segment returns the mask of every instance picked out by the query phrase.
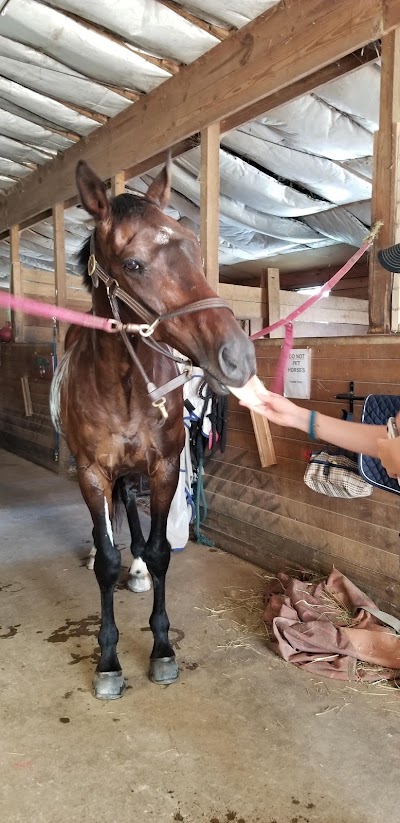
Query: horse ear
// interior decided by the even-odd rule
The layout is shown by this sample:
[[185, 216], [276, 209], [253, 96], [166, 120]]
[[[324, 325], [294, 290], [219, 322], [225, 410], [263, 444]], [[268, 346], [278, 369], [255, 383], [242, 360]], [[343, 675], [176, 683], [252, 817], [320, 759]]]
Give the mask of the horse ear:
[[82, 160], [78, 162], [76, 169], [76, 181], [78, 190], [82, 204], [88, 213], [98, 222], [104, 222], [109, 216], [110, 212], [110, 208], [107, 196], [106, 186], [94, 172], [87, 163]]
[[162, 170], [149, 187], [145, 196], [147, 200], [153, 203], [162, 210], [167, 206], [170, 198], [171, 184], [172, 168], [171, 155], [169, 151], [167, 158], [166, 164]]

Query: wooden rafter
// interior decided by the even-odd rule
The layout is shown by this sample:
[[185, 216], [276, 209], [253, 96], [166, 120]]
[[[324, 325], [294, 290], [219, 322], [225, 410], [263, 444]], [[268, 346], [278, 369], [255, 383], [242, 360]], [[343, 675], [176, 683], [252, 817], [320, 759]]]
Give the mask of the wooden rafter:
[[231, 115], [273, 95], [277, 105], [277, 93], [283, 90], [282, 97], [287, 100], [287, 88], [380, 37], [400, 25], [400, 0], [391, 0], [390, 4], [377, 0], [336, 0], [328, 5], [320, 0], [291, 0], [290, 4], [280, 3], [257, 18], [136, 103], [110, 120], [105, 126], [74, 146], [19, 184], [0, 203], [0, 233], [12, 223], [24, 220], [48, 207], [56, 191], [59, 198], [65, 200], [74, 195], [74, 171], [77, 160], [84, 156], [103, 179], [108, 179], [118, 171], [147, 163], [150, 169], [154, 157], [214, 122], [225, 120]]
[[209, 23], [181, 6], [173, 0], [158, 0], [156, 1], [173, 11], [179, 16], [193, 24], [202, 30], [212, 35], [221, 41], [225, 39], [231, 35], [232, 31], [236, 30], [232, 27], [227, 27], [220, 25]]
[[36, 114], [25, 108], [10, 102], [0, 96], [0, 110], [6, 111], [30, 122], [40, 126], [48, 131], [68, 139], [72, 142], [76, 142], [80, 139], [80, 135], [76, 132], [68, 130]]
[[355, 72], [367, 64], [376, 60], [380, 52], [376, 43], [365, 46], [352, 53], [345, 56], [301, 79], [291, 85], [272, 94], [266, 100], [262, 99], [254, 104], [231, 115], [221, 122], [221, 131], [222, 135], [249, 121], [261, 116], [279, 106], [296, 99], [315, 90], [324, 85], [343, 76]]
[[[144, 52], [133, 44], [132, 45], [125, 39], [103, 25], [98, 24], [83, 16], [60, 8], [56, 8], [59, 13], [86, 28], [100, 34], [115, 43], [135, 53], [145, 61], [165, 70], [170, 74], [174, 74], [178, 72], [180, 66], [179, 62], [166, 58], [160, 58]], [[54, 6], [44, 0], [37, 0], [35, 1], [54, 10]]]
[[[21, 88], [32, 91], [39, 96], [46, 100], [46, 98], [53, 100], [68, 109], [77, 113], [102, 125], [108, 122], [109, 117], [65, 100], [54, 92], [54, 88], [48, 90], [45, 94], [42, 92], [38, 92], [36, 88], [29, 83], [29, 71], [27, 71], [23, 83], [19, 82], [17, 83]], [[3, 74], [2, 76], [14, 83], [17, 81], [15, 81]]]

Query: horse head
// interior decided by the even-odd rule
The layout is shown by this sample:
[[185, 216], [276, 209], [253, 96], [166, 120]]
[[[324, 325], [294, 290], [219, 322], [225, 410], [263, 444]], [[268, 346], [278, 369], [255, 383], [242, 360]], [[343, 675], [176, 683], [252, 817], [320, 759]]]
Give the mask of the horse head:
[[[198, 239], [194, 233], [163, 212], [169, 202], [171, 183], [171, 163], [170, 159], [149, 187], [144, 197], [126, 193], [109, 200], [105, 185], [85, 162], [79, 161], [76, 172], [77, 185], [82, 204], [95, 221], [94, 247], [96, 256], [103, 270], [115, 280], [120, 288], [161, 320], [154, 332], [154, 339], [172, 346], [202, 368], [212, 389], [220, 393], [225, 391], [225, 385], [243, 386], [256, 371], [254, 346], [240, 327], [228, 306], [221, 301], [212, 306], [212, 298], [218, 298], [205, 278]], [[97, 314], [109, 310], [105, 287], [101, 282], [93, 295], [93, 305]], [[121, 315], [126, 323], [132, 320], [132, 311], [121, 306]], [[189, 312], [191, 304], [211, 299], [211, 304]], [[173, 313], [186, 306], [188, 311], [164, 320], [164, 316]], [[85, 282], [90, 287], [90, 278], [86, 275]], [[86, 243], [87, 260], [90, 248]]]

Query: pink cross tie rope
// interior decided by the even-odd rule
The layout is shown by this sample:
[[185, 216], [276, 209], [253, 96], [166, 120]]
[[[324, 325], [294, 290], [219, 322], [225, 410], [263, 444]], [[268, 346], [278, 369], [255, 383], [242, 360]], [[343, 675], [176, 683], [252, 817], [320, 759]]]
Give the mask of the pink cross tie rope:
[[374, 227], [367, 239], [342, 268], [325, 283], [319, 290], [317, 294], [313, 295], [309, 298], [300, 306], [293, 310], [290, 314], [257, 332], [250, 336], [253, 341], [263, 337], [267, 334], [283, 326], [285, 327], [285, 340], [282, 348], [277, 370], [272, 383], [271, 391], [279, 394], [283, 394], [284, 377], [288, 361], [293, 345], [293, 322], [302, 314], [320, 300], [323, 295], [331, 290], [345, 275], [371, 246], [382, 224], [379, 222]]
[[45, 317], [68, 323], [87, 327], [111, 333], [118, 330], [114, 320], [107, 318], [98, 317], [94, 315], [57, 306], [28, 298], [21, 297], [0, 291], [0, 305], [15, 311], [20, 311], [26, 314]]

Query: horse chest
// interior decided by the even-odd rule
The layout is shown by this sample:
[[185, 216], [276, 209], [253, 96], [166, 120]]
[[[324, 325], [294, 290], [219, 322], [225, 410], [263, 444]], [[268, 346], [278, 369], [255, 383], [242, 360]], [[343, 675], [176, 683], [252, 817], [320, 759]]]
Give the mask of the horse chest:
[[154, 436], [148, 426], [136, 420], [131, 420], [123, 422], [117, 429], [104, 431], [102, 436], [97, 440], [95, 460], [101, 467], [116, 476], [130, 470], [135, 470], [146, 473], [152, 473], [156, 467], [159, 460], [167, 456], [169, 449], [166, 441], [159, 437]]

